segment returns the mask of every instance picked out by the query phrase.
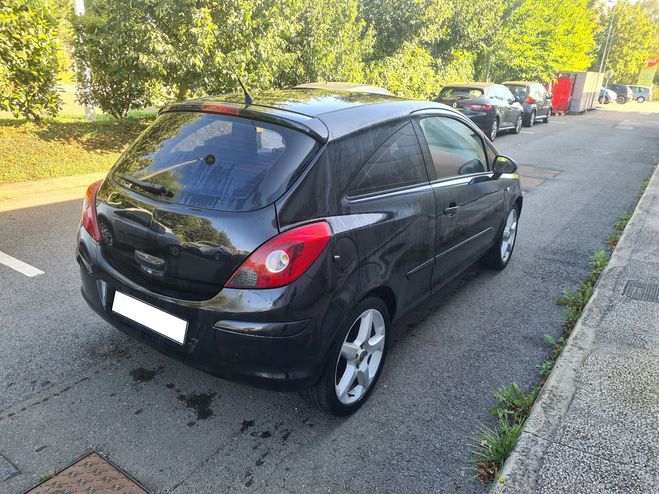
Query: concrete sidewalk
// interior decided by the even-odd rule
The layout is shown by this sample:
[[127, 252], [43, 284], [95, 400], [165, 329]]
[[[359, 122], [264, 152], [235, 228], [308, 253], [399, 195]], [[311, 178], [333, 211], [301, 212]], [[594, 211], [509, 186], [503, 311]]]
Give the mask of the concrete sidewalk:
[[659, 493], [659, 168], [657, 168], [593, 295], [534, 407], [518, 443], [502, 472], [506, 484], [495, 484], [493, 492], [518, 493]]
[[88, 186], [92, 183], [105, 177], [107, 172], [97, 173], [33, 181], [4, 184], [0, 185], [0, 212], [56, 203], [83, 198]]

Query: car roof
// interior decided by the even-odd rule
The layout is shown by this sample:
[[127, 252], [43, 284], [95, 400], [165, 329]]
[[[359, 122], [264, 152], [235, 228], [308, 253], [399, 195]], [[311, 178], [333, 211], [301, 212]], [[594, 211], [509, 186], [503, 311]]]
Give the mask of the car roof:
[[502, 83], [504, 85], [510, 84], [511, 85], [525, 85], [538, 84], [542, 84], [538, 82], [518, 81], [507, 81]]
[[465, 82], [463, 83], [456, 83], [448, 84], [444, 87], [455, 87], [476, 88], [483, 89], [491, 86], [500, 85], [495, 83], [477, 82]]
[[[345, 91], [297, 88], [299, 89], [276, 90], [252, 93], [252, 104], [246, 104], [244, 93], [238, 93], [205, 97], [171, 104], [163, 108], [160, 112], [177, 111], [213, 111], [280, 122], [310, 133], [322, 140], [339, 137], [379, 123], [405, 117], [415, 111], [425, 109], [441, 109], [457, 113], [453, 109], [440, 103], [430, 102], [379, 94]], [[368, 105], [368, 111], [363, 110]]]
[[386, 89], [378, 86], [373, 85], [344, 82], [315, 82], [311, 83], [307, 83], [298, 85], [292, 89], [317, 89], [341, 91], [345, 91], [389, 95], [393, 96], [393, 93]]

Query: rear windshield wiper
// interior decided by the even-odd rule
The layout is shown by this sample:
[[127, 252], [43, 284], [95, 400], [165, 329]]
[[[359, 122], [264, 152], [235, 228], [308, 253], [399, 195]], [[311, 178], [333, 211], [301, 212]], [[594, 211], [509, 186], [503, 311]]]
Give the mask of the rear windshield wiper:
[[165, 196], [171, 196], [172, 194], [165, 186], [158, 184], [149, 183], [131, 176], [129, 175], [117, 175], [122, 179], [146, 191]]

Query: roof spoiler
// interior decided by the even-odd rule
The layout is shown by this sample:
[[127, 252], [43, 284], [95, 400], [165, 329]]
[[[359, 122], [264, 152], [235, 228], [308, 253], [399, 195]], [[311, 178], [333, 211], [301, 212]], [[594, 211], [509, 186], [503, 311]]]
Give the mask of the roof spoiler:
[[203, 112], [237, 116], [276, 124], [294, 129], [304, 133], [323, 143], [329, 139], [329, 131], [322, 121], [314, 117], [273, 107], [252, 104], [248, 105], [229, 102], [213, 102], [200, 100], [175, 103], [162, 107], [157, 114], [172, 112]]

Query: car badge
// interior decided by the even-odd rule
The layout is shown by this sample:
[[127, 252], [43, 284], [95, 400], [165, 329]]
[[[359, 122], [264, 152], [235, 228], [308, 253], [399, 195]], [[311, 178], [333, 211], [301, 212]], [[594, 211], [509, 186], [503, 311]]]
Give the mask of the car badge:
[[455, 109], [457, 107], [457, 103], [455, 102], [454, 101], [452, 105]]

